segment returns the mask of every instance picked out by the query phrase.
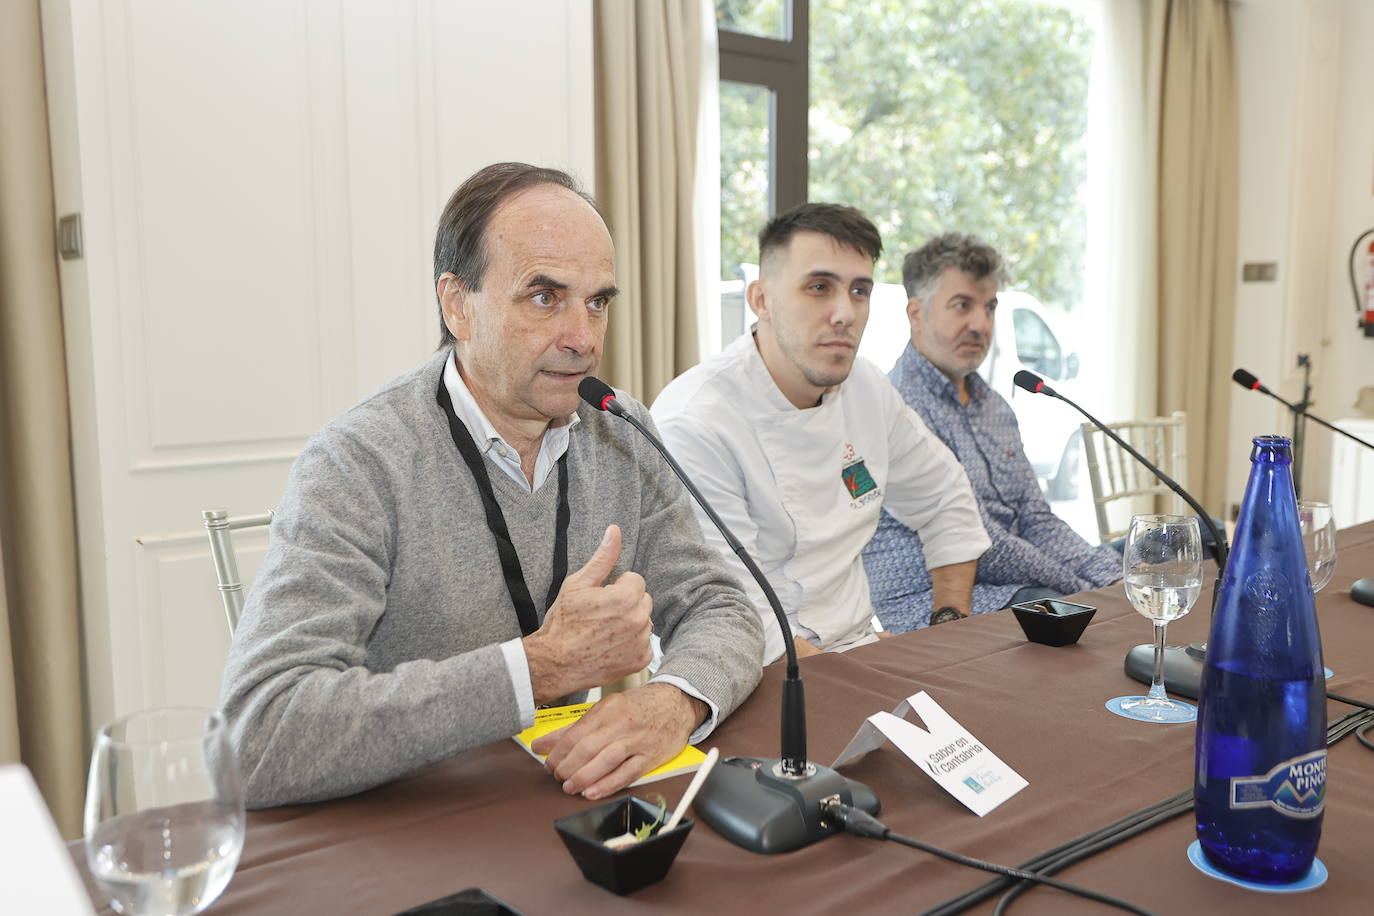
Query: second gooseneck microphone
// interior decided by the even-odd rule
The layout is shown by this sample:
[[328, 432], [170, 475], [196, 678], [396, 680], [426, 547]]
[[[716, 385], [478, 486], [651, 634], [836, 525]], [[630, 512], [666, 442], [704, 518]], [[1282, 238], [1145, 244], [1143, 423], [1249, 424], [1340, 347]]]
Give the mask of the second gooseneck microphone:
[[1029, 392], [1043, 394], [1060, 400], [1074, 408], [1098, 429], [1149, 470], [1198, 515], [1201, 524], [1205, 526], [1212, 535], [1216, 547], [1219, 577], [1225, 568], [1229, 552], [1225, 537], [1198, 501], [1160, 468], [1142, 455], [1115, 432], [1076, 403], [1048, 386], [1036, 375], [1026, 370], [1019, 370], [1012, 381], [1019, 387]]
[[[1256, 376], [1238, 367], [1232, 374], [1232, 379], [1242, 387], [1265, 394], [1285, 405], [1288, 409], [1365, 447], [1374, 449], [1374, 444], [1352, 434], [1294, 405], [1262, 385]], [[1350, 592], [1351, 599], [1366, 605], [1374, 606], [1374, 577], [1366, 577], [1358, 580], [1352, 585]]]
[[1232, 379], [1240, 386], [1247, 389], [1257, 391], [1270, 397], [1287, 407], [1291, 411], [1300, 414], [1304, 417], [1365, 447], [1374, 449], [1374, 444], [1352, 434], [1347, 431], [1300, 408], [1264, 386], [1257, 377], [1244, 369], [1238, 368], [1232, 373]]
[[[1217, 580], [1213, 590], [1214, 606], [1220, 591], [1220, 583], [1229, 554], [1225, 537], [1199, 503], [1175, 481], [1142, 455], [1116, 433], [1077, 404], [1046, 385], [1043, 380], [1029, 371], [1021, 370], [1014, 377], [1014, 383], [1024, 390], [1056, 398], [1071, 406], [1150, 471], [1193, 510], [1213, 536], [1218, 564]], [[1205, 646], [1195, 644], [1186, 648], [1165, 647], [1165, 684], [1169, 691], [1195, 699], [1199, 698]], [[1152, 645], [1140, 645], [1128, 651], [1124, 666], [1128, 676], [1144, 683], [1152, 682], [1154, 652]]]

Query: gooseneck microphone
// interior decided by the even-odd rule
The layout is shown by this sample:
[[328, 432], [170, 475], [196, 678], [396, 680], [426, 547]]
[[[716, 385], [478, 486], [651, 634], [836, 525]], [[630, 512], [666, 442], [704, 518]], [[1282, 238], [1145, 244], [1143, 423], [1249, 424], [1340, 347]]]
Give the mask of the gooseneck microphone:
[[1288, 409], [1365, 447], [1374, 449], [1374, 444], [1358, 437], [1316, 416], [1283, 398], [1260, 383], [1258, 378], [1244, 369], [1237, 368], [1232, 375], [1232, 379], [1240, 386], [1247, 389], [1257, 391], [1270, 397], [1287, 407]]
[[[1261, 384], [1257, 377], [1245, 370], [1238, 368], [1232, 373], [1232, 379], [1242, 387], [1260, 392], [1282, 403], [1292, 411], [1365, 447], [1374, 449], [1374, 445], [1320, 418], [1313, 415], [1284, 399]], [[1358, 580], [1353, 584], [1350, 593], [1353, 600], [1366, 605], [1374, 606], [1374, 577], [1367, 577]]]
[[1090, 414], [1079, 405], [1048, 386], [1036, 375], [1026, 370], [1019, 370], [1014, 377], [1014, 383], [1019, 387], [1032, 393], [1044, 394], [1058, 399], [1068, 404], [1144, 466], [1192, 509], [1213, 536], [1218, 557], [1218, 577], [1225, 568], [1229, 553], [1227, 542], [1222, 532], [1218, 530], [1209, 513], [1185, 490], [1161, 469], [1142, 455], [1114, 431]]
[[[1230, 554], [1225, 537], [1197, 500], [1161, 469], [1142, 455], [1115, 432], [1076, 403], [1047, 386], [1041, 378], [1026, 370], [1019, 370], [1014, 377], [1014, 384], [1027, 391], [1054, 397], [1073, 407], [1098, 429], [1149, 470], [1198, 515], [1200, 521], [1212, 535], [1217, 556], [1218, 571], [1212, 599], [1214, 608], [1220, 590], [1220, 582]], [[1195, 644], [1186, 648], [1165, 647], [1165, 682], [1168, 690], [1194, 699], [1199, 697], [1205, 647]], [[1126, 674], [1148, 685], [1153, 679], [1153, 646], [1142, 645], [1134, 648], [1128, 653], [1125, 663]]]
[[771, 585], [746, 550], [719, 517], [685, 472], [657, 438], [617, 401], [613, 389], [598, 378], [588, 376], [579, 383], [579, 394], [583, 400], [600, 410], [610, 413], [625, 420], [642, 434], [658, 451], [761, 587], [783, 630], [787, 657], [786, 676], [783, 689], [783, 711], [781, 727], [781, 769], [789, 776], [803, 776], [807, 768], [805, 723], [803, 690], [795, 651], [786, 617]]
[[591, 406], [626, 420], [658, 451], [761, 588], [781, 627], [787, 660], [781, 699], [781, 756], [773, 759], [726, 757], [710, 772], [694, 803], [700, 817], [733, 843], [758, 853], [778, 853], [800, 848], [838, 831], [839, 825], [823, 817], [822, 802], [839, 794], [849, 804], [875, 814], [880, 802], [870, 788], [807, 760], [804, 695], [791, 628], [782, 606], [767, 578], [659, 439], [617, 401], [612, 387], [590, 375], [579, 383], [579, 395]]
[[1232, 374], [1233, 381], [1245, 388], [1259, 391], [1265, 394], [1275, 397], [1287, 406], [1292, 407], [1290, 403], [1280, 398], [1261, 384], [1258, 378], [1244, 369], [1238, 368]]

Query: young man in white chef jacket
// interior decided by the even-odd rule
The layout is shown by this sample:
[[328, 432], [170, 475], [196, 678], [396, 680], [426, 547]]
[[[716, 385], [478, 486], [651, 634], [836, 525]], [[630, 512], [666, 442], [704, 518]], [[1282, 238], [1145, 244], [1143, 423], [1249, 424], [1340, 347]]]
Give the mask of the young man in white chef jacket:
[[[855, 208], [809, 202], [775, 218], [760, 233], [760, 276], [747, 287], [747, 301], [758, 322], [722, 352], [672, 381], [656, 399], [651, 412], [668, 446], [770, 580], [792, 625], [799, 655], [845, 650], [876, 640], [868, 583], [860, 555], [874, 532], [882, 509], [919, 533], [934, 588], [935, 623], [968, 615], [977, 559], [989, 545], [969, 482], [955, 456], [925, 425], [876, 366], [855, 356], [868, 315], [875, 263], [883, 247], [876, 227]], [[765, 663], [784, 653], [781, 631], [763, 594], [708, 519], [697, 512], [706, 540], [723, 553], [754, 602], [765, 628]]]

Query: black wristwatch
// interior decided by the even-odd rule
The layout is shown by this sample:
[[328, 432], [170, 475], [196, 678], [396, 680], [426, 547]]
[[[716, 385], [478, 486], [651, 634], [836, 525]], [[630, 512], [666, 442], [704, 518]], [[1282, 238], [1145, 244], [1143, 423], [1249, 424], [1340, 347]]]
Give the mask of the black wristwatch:
[[930, 625], [934, 625], [960, 619], [968, 616], [953, 606], [944, 606], [932, 612], [930, 619]]

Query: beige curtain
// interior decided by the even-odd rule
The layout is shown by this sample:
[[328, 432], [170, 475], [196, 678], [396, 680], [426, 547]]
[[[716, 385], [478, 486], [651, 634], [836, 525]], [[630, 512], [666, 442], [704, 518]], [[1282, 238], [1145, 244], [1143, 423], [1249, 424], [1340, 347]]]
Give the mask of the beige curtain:
[[1158, 410], [1163, 414], [1184, 409], [1188, 419], [1188, 486], [1205, 506], [1220, 516], [1225, 498], [1234, 313], [1237, 230], [1237, 98], [1230, 13], [1227, 0], [1167, 0], [1154, 10], [1162, 50], [1159, 101], [1158, 218]]
[[0, 763], [20, 761], [29, 766], [64, 836], [79, 836], [85, 764], [77, 598], [77, 578], [67, 396], [59, 295], [39, 7], [37, 0], [0, 3], [0, 232]]
[[693, 228], [694, 176], [703, 57], [701, 0], [599, 0], [594, 4], [597, 123], [597, 197], [607, 217], [616, 248], [618, 284], [622, 294], [612, 309], [601, 373], [608, 382], [649, 404], [667, 382], [697, 362], [698, 281], [694, 248], [698, 240]]

